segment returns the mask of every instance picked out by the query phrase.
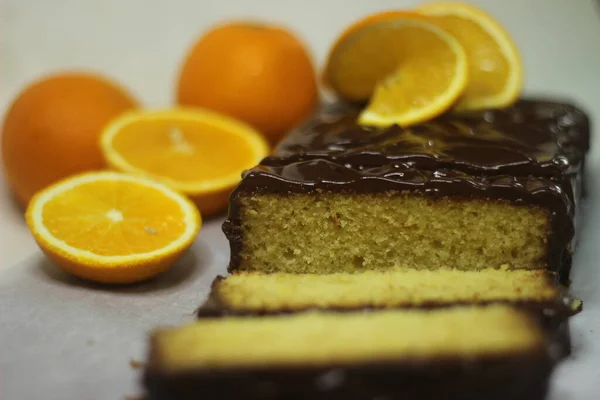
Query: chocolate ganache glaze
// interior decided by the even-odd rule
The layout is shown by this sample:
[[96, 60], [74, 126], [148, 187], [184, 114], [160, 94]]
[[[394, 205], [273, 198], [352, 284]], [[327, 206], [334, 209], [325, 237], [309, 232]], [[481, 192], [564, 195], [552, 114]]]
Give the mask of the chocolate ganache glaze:
[[449, 168], [463, 170], [470, 173], [551, 176], [558, 176], [577, 172], [589, 147], [589, 121], [583, 112], [571, 105], [537, 100], [521, 100], [510, 108], [457, 115], [447, 115], [426, 123], [407, 128], [396, 126], [385, 128], [361, 126], [356, 121], [360, 109], [338, 104], [326, 107], [312, 119], [291, 134], [279, 147], [274, 155], [264, 160], [263, 164], [274, 165], [313, 159], [327, 159], [357, 168], [382, 165], [395, 162], [422, 169]]
[[230, 270], [238, 268], [243, 247], [243, 236], [239, 210], [241, 198], [250, 193], [277, 193], [283, 195], [323, 191], [357, 193], [397, 192], [412, 191], [434, 199], [449, 196], [511, 202], [515, 204], [539, 206], [549, 211], [551, 224], [547, 254], [546, 267], [557, 273], [561, 282], [568, 283], [574, 234], [575, 205], [581, 194], [581, 173], [585, 155], [589, 146], [589, 123], [587, 117], [575, 107], [567, 104], [536, 100], [521, 100], [511, 108], [454, 116], [443, 116], [428, 123], [407, 128], [398, 127], [378, 128], [361, 126], [356, 123], [358, 109], [342, 105], [326, 107], [302, 127], [290, 134], [280, 145], [273, 155], [264, 159], [259, 166], [245, 173], [242, 181], [231, 195], [229, 214], [223, 228], [230, 242], [231, 251]]

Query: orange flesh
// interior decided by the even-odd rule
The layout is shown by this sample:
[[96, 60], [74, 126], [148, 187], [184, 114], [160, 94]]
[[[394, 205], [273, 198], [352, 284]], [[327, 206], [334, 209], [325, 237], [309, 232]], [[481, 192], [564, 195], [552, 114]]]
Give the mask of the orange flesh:
[[[398, 94], [393, 103], [394, 110], [413, 107], [400, 104], [425, 104], [442, 93], [451, 81], [455, 70], [456, 56], [448, 44], [436, 34], [419, 26], [412, 26], [405, 23], [384, 22], [375, 27], [367, 29], [350, 39], [340, 51], [339, 57], [332, 61], [330, 76], [335, 77], [336, 82], [332, 82], [351, 98], [357, 99], [369, 97], [382, 77], [388, 77], [388, 84], [395, 86], [394, 92]], [[398, 90], [399, 85], [404, 88]], [[393, 74], [393, 80], [389, 79]]]
[[76, 248], [89, 251], [101, 256], [121, 256], [148, 252], [164, 247], [175, 240], [185, 231], [184, 214], [177, 203], [157, 190], [128, 181], [97, 181], [82, 184], [66, 192], [58, 194], [43, 207], [42, 215], [44, 224], [53, 236]]
[[469, 82], [465, 91], [466, 96], [474, 96], [479, 97], [501, 92], [504, 90], [506, 79], [510, 72], [510, 65], [503, 56], [496, 41], [476, 23], [467, 19], [456, 16], [444, 15], [446, 16], [435, 16], [437, 22], [445, 29], [454, 35], [464, 47], [465, 51], [470, 62], [469, 69]]
[[129, 163], [152, 174], [183, 182], [195, 182], [209, 180], [230, 174], [235, 173], [253, 164], [254, 151], [244, 139], [236, 134], [212, 125], [198, 121], [172, 120], [160, 119], [141, 120], [124, 128], [121, 132], [113, 138], [112, 145], [116, 151], [126, 158]]

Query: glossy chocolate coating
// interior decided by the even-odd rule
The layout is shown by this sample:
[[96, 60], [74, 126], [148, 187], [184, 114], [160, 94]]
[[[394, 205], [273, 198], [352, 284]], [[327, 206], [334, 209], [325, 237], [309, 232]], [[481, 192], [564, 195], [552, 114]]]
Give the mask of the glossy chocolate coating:
[[360, 365], [285, 367], [266, 366], [255, 369], [198, 370], [183, 372], [170, 372], [161, 370], [160, 365], [151, 364], [144, 377], [148, 400], [187, 400], [204, 399], [235, 400], [242, 399], [255, 400], [278, 399], [301, 400], [308, 399], [321, 400], [372, 400], [377, 399], [384, 400], [483, 400], [543, 400], [546, 396], [548, 382], [554, 363], [544, 352], [518, 353], [486, 358], [411, 359], [399, 360], [394, 363], [380, 363]]
[[449, 197], [490, 201], [505, 201], [520, 205], [539, 206], [549, 211], [551, 223], [546, 264], [547, 268], [558, 273], [561, 282], [568, 282], [574, 233], [575, 204], [580, 196], [581, 169], [589, 143], [589, 122], [586, 116], [574, 106], [542, 100], [522, 100], [511, 108], [454, 116], [443, 116], [433, 121], [406, 129], [396, 126], [381, 128], [362, 127], [356, 123], [357, 109], [342, 105], [328, 106], [284, 140], [273, 155], [263, 160], [259, 166], [245, 173], [241, 183], [231, 195], [229, 216], [223, 227], [231, 246], [230, 270], [235, 270], [239, 266], [243, 243], [239, 210], [241, 197], [253, 193], [277, 193], [283, 195], [298, 193], [336, 192], [351, 193], [398, 193], [408, 190], [432, 198]]
[[567, 104], [536, 100], [522, 100], [510, 108], [458, 115], [447, 115], [426, 123], [408, 128], [399, 127], [379, 128], [361, 126], [356, 122], [359, 109], [338, 104], [326, 107], [312, 119], [289, 136], [279, 147], [276, 153], [262, 162], [268, 166], [315, 159], [327, 159], [360, 169], [366, 167], [397, 163], [422, 169], [448, 168], [462, 170], [469, 173], [550, 176], [576, 172], [580, 167], [584, 156], [589, 147], [589, 122], [585, 114], [575, 107]]

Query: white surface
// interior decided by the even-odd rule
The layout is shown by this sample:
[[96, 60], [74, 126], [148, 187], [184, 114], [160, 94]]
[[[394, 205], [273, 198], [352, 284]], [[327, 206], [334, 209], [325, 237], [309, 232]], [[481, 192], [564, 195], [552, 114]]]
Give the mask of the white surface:
[[[58, 272], [39, 253], [24, 224], [21, 213], [12, 202], [4, 185], [0, 180], [0, 400], [57, 399], [121, 399], [136, 392], [136, 372], [128, 364], [130, 359], [143, 359], [146, 332], [157, 324], [186, 320], [206, 294], [208, 284], [217, 272], [223, 272], [228, 259], [227, 243], [221, 233], [219, 220], [211, 221], [204, 227], [191, 253], [180, 266], [159, 281], [129, 288], [113, 289], [85, 285]], [[336, 34], [348, 23], [369, 12], [408, 5], [416, 2], [397, 0], [294, 0], [213, 1], [201, 0], [0, 0], [0, 109], [3, 114], [9, 102], [27, 83], [45, 74], [67, 68], [97, 70], [121, 81], [147, 105], [162, 106], [170, 103], [179, 60], [200, 32], [221, 18], [254, 17], [282, 23], [293, 27], [310, 45], [319, 64]], [[600, 121], [600, 17], [592, 0], [473, 0], [491, 12], [511, 31], [522, 50], [526, 71], [526, 92], [571, 97], [588, 110], [594, 122]], [[598, 166], [598, 141], [594, 141], [588, 168], [592, 185], [583, 242], [575, 258], [573, 292], [584, 299], [585, 311], [573, 319], [572, 332], [575, 349], [573, 359], [560, 366], [553, 382], [555, 400], [592, 400], [600, 397], [600, 273], [596, 262], [600, 257], [600, 211], [594, 207], [600, 197]]]

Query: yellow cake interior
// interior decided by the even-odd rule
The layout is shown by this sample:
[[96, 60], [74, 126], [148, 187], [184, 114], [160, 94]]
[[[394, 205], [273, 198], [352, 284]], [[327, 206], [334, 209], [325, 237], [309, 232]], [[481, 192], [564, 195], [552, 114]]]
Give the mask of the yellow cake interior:
[[462, 359], [483, 356], [502, 356], [539, 349], [542, 344], [542, 334], [536, 324], [527, 315], [507, 306], [494, 305], [482, 307], [459, 307], [431, 310], [414, 310], [346, 313], [318, 312], [301, 313], [283, 316], [202, 319], [182, 327], [157, 331], [152, 340], [152, 367], [169, 370], [210, 369], [245, 367], [257, 368], [269, 366], [311, 366], [396, 361], [403, 359], [457, 357]]
[[392, 307], [417, 306], [427, 304], [476, 303], [499, 301], [515, 302], [520, 301], [530, 301], [539, 302], [555, 300], [559, 294], [559, 290], [552, 280], [552, 276], [545, 270], [503, 270], [487, 269], [479, 271], [468, 271], [441, 269], [436, 271], [422, 270], [405, 270], [367, 271], [354, 273], [314, 274], [267, 273], [239, 271], [218, 282], [213, 289], [215, 295], [225, 308], [241, 311], [275, 311], [285, 309], [291, 310], [318, 307], [327, 308]]
[[452, 268], [466, 270], [478, 270], [487, 268], [536, 269], [546, 267], [547, 238], [550, 230], [548, 211], [538, 207], [471, 199], [447, 198], [434, 199], [413, 193], [354, 194], [321, 192], [323, 193], [281, 195], [273, 194], [253, 194], [239, 198], [243, 246], [242, 244], [240, 269], [273, 272], [314, 273], [353, 272], [375, 269], [409, 268], [422, 269]]

